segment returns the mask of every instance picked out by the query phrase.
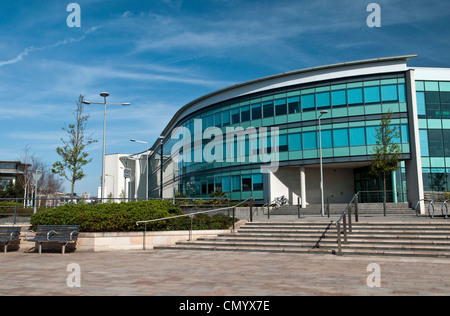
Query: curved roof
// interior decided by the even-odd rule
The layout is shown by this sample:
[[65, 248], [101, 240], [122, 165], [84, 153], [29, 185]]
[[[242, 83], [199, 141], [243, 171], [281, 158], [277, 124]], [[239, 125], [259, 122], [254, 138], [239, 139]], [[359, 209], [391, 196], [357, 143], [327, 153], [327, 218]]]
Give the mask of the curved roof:
[[[289, 86], [326, 80], [365, 75], [403, 71], [408, 70], [406, 63], [418, 55], [405, 55], [403, 56], [380, 58], [357, 61], [347, 62], [292, 71], [248, 81], [227, 87], [213, 92], [203, 96], [187, 104], [177, 112], [164, 130], [161, 135], [167, 137], [171, 131], [181, 119], [201, 109], [226, 100], [263, 91], [267, 91], [285, 86]], [[151, 150], [153, 150], [159, 146], [159, 141], [156, 141]]]

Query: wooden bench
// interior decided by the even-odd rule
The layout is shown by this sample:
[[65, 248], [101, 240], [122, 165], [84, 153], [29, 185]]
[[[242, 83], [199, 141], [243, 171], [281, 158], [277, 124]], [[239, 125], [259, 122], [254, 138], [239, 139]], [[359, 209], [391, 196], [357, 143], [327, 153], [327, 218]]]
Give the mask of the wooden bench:
[[4, 253], [7, 253], [8, 246], [14, 241], [19, 241], [20, 243], [20, 237], [21, 227], [14, 226], [10, 226], [6, 227], [0, 227], [0, 243], [5, 243], [4, 248]]
[[[30, 230], [26, 232], [24, 241], [28, 241], [35, 242], [39, 244], [39, 254], [43, 253], [42, 252], [42, 243], [62, 243], [62, 254], [65, 255], [65, 247], [70, 243], [76, 243], [78, 238], [79, 230], [80, 226], [70, 225], [38, 225], [36, 232]], [[28, 238], [28, 233], [35, 233], [35, 236], [32, 238]]]

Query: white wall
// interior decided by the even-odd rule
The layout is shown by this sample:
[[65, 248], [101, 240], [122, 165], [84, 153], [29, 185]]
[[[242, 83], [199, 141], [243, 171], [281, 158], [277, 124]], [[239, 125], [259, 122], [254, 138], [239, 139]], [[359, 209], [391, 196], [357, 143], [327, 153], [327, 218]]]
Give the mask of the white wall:
[[[324, 167], [324, 197], [325, 201], [330, 194], [333, 195], [332, 203], [348, 203], [354, 195], [354, 174], [353, 169], [343, 168], [328, 168]], [[300, 167], [280, 167], [278, 171], [270, 174], [270, 197], [271, 201], [283, 195], [287, 197], [290, 205], [297, 205], [298, 198], [301, 194], [300, 189]], [[311, 168], [305, 167], [306, 181], [306, 201], [310, 204], [320, 204], [320, 168]]]

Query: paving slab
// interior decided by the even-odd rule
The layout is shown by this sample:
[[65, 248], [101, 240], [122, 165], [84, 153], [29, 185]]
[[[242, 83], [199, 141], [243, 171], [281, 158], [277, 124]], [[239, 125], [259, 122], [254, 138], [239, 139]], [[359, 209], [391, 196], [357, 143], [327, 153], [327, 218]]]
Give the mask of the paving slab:
[[[0, 260], [2, 271], [0, 275], [0, 296], [11, 295], [17, 296], [30, 295], [48, 296], [52, 295], [75, 296], [216, 296], [247, 296], [362, 295], [366, 296], [389, 295], [448, 295], [450, 291], [450, 259], [361, 256], [349, 256], [339, 257], [332, 255], [300, 254], [277, 254], [241, 252], [187, 251], [173, 250], [155, 250], [149, 251], [108, 252], [96, 253], [69, 253], [65, 255], [50, 253], [43, 254], [14, 252], [0, 255]], [[371, 263], [379, 266], [380, 287], [369, 287], [367, 282], [368, 278], [372, 279], [373, 270], [367, 270]], [[79, 266], [79, 275], [74, 269], [68, 269], [72, 263]], [[73, 280], [79, 280], [79, 287], [74, 285]]]

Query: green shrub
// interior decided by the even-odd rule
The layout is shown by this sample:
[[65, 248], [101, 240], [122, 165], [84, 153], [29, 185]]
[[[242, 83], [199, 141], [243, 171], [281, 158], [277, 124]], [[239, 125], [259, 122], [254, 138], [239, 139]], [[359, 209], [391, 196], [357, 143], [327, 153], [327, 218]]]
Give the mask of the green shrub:
[[[49, 209], [35, 214], [31, 217], [30, 222], [34, 229], [38, 225], [80, 225], [81, 232], [114, 232], [141, 231], [145, 229], [145, 224], [137, 226], [135, 222], [168, 217], [184, 214], [178, 206], [173, 205], [170, 201], [158, 200], [151, 200], [149, 201], [143, 201], [124, 203], [100, 204], [92, 206], [83, 204], [79, 205], [67, 205], [52, 209]], [[229, 228], [232, 224], [232, 220], [229, 216], [219, 215], [210, 216], [203, 214], [199, 214], [194, 217], [193, 225], [195, 229], [224, 229]], [[190, 229], [190, 217], [182, 217], [173, 219], [149, 223], [147, 225], [147, 231], [182, 230], [186, 230]]]

